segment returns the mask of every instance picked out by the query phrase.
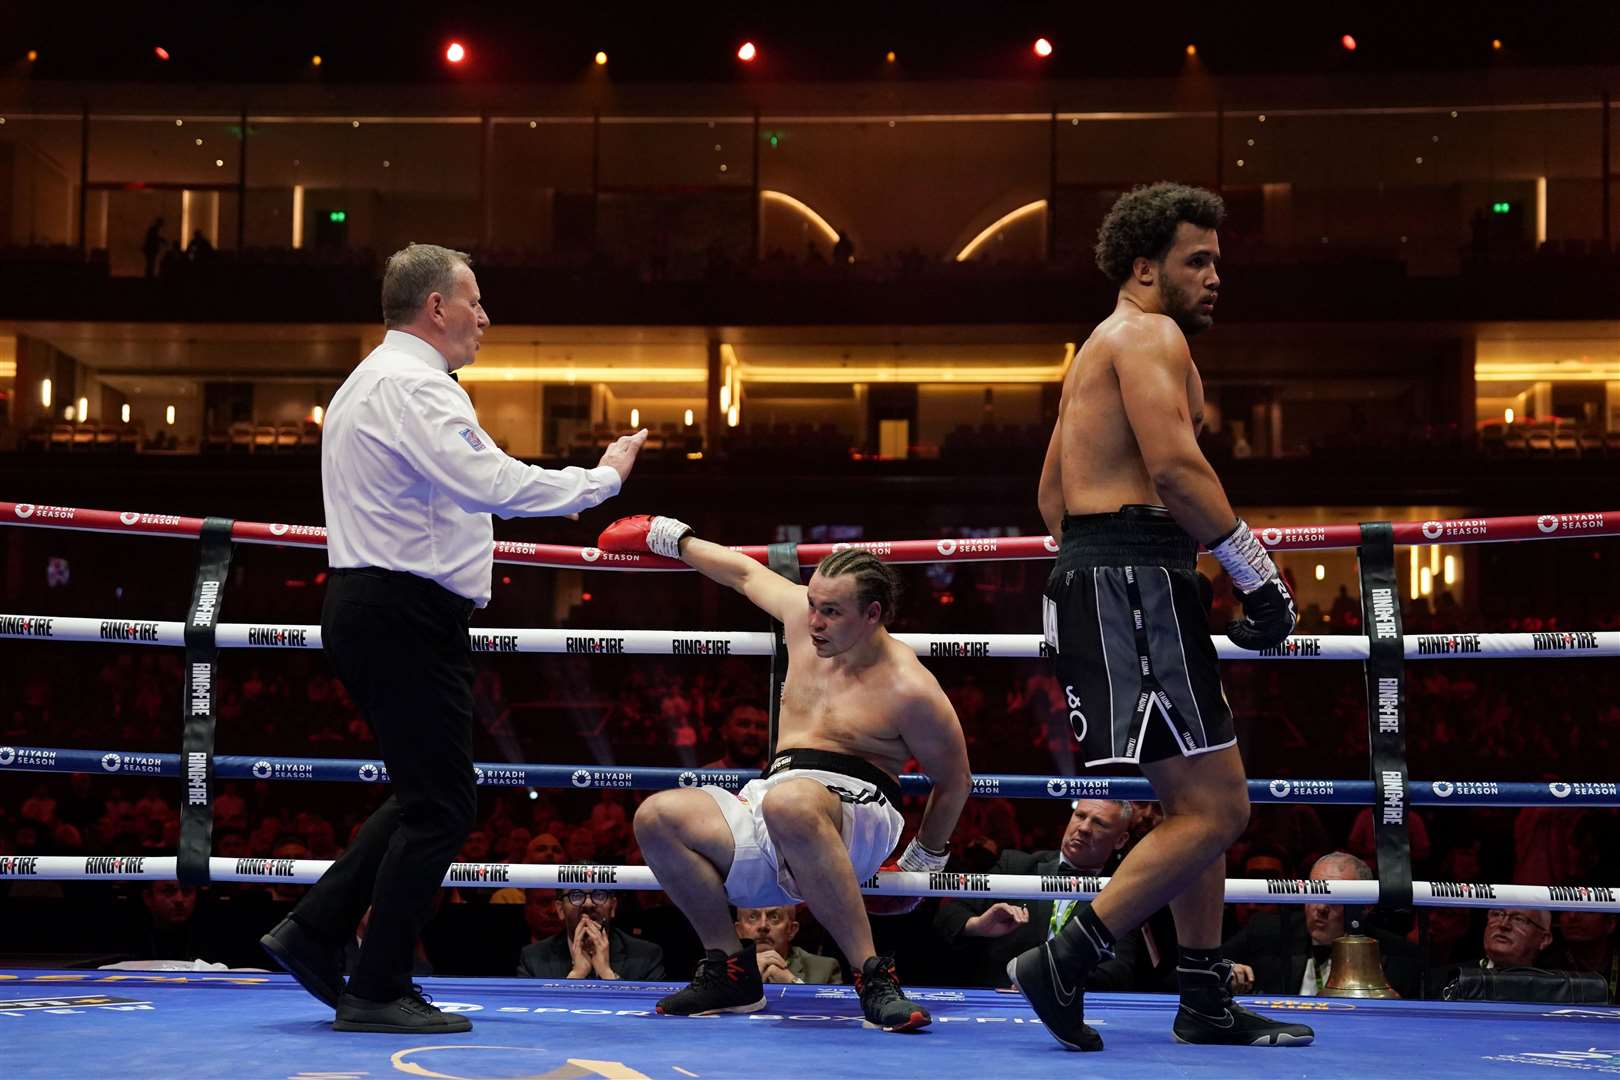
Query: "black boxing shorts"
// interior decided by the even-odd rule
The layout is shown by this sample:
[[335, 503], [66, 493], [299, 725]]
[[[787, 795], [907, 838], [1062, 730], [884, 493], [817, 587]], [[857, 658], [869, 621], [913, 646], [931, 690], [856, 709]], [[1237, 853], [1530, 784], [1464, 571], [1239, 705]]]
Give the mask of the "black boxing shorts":
[[1060, 549], [1044, 593], [1043, 631], [1066, 700], [1068, 716], [1087, 765], [1154, 762], [1179, 754], [1189, 756], [1233, 746], [1236, 741], [1231, 711], [1220, 682], [1218, 657], [1208, 630], [1208, 583], [1196, 570], [1197, 544], [1162, 507], [1127, 505], [1116, 513], [1064, 516]]

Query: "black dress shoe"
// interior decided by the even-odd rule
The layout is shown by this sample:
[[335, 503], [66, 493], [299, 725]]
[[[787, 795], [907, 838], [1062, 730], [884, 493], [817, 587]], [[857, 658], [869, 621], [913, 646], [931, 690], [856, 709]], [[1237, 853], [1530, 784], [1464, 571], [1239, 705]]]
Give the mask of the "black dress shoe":
[[345, 993], [338, 1004], [333, 1029], [338, 1031], [404, 1034], [444, 1034], [470, 1031], [472, 1024], [463, 1016], [446, 1013], [434, 1006], [422, 993], [420, 987], [413, 986], [408, 994], [387, 1002], [376, 1002]]
[[289, 917], [260, 939], [261, 947], [308, 992], [329, 1007], [336, 1009], [345, 990], [341, 949], [324, 943]]

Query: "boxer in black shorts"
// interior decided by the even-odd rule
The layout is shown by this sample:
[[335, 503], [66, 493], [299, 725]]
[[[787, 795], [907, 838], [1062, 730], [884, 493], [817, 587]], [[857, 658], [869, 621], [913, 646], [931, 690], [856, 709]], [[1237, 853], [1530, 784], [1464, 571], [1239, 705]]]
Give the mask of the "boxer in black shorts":
[[1046, 589], [1044, 627], [1073, 728], [1088, 765], [1129, 762], [1139, 765], [1165, 811], [1164, 821], [1139, 841], [1092, 903], [1083, 905], [1047, 942], [1011, 960], [1009, 974], [1053, 1036], [1069, 1050], [1101, 1050], [1103, 1040], [1084, 1022], [1082, 993], [1087, 972], [1112, 954], [1112, 943], [1168, 902], [1176, 921], [1181, 998], [1172, 1033], [1181, 1042], [1272, 1046], [1310, 1043], [1314, 1032], [1304, 1025], [1273, 1022], [1232, 1002], [1229, 964], [1220, 957], [1226, 849], [1244, 832], [1249, 814], [1246, 779], [1207, 626], [1208, 603], [1194, 563], [1200, 541], [1230, 574], [1246, 616], [1228, 626], [1228, 637], [1242, 648], [1261, 649], [1282, 643], [1295, 624], [1294, 602], [1266, 551], [1233, 512], [1218, 478], [1197, 445], [1205, 399], [1186, 339], [1210, 326], [1220, 285], [1217, 229], [1225, 210], [1217, 194], [1163, 182], [1129, 192], [1115, 203], [1098, 233], [1097, 264], [1120, 287], [1116, 307], [1080, 348], [1067, 375], [1038, 490], [1038, 507], [1061, 547]]
[[1231, 712], [1221, 685], [1216, 652], [1207, 629], [1207, 581], [1195, 570], [1197, 545], [1161, 506], [1125, 506], [1113, 514], [1063, 515], [1060, 553], [1046, 587], [1044, 627], [1046, 643], [1055, 655], [1056, 673], [1067, 699], [1069, 721], [1088, 765], [1153, 762], [1179, 754], [1199, 754], [1236, 745]]

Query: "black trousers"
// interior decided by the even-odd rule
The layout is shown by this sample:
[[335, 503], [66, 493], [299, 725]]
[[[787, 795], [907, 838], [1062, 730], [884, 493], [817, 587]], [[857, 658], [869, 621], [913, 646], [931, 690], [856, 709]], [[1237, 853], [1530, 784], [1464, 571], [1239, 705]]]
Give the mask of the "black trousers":
[[303, 927], [333, 944], [349, 941], [368, 904], [373, 910], [349, 991], [358, 997], [383, 1001], [401, 996], [410, 989], [415, 946], [447, 869], [471, 830], [478, 807], [472, 750], [473, 672], [467, 625], [474, 604], [430, 581], [401, 572], [370, 569], [333, 570], [322, 611], [322, 645], [343, 685], [378, 738], [393, 793], [369, 818], [346, 851], [300, 901], [291, 916]]

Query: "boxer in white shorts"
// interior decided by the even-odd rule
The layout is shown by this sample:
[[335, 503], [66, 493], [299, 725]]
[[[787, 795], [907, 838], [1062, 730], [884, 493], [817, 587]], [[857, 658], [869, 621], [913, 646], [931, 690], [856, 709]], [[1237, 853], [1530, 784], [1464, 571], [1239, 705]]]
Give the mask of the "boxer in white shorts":
[[683, 560], [706, 576], [736, 590], [784, 624], [789, 660], [779, 719], [779, 746], [765, 777], [752, 782], [737, 796], [717, 788], [668, 790], [653, 795], [640, 806], [634, 823], [641, 852], [664, 890], [691, 922], [707, 951], [690, 986], [658, 1002], [661, 1015], [694, 1015], [756, 1011], [766, 1005], [753, 942], [739, 941], [729, 906], [776, 906], [802, 900], [840, 946], [852, 966], [867, 1025], [891, 1031], [913, 1030], [930, 1022], [928, 1011], [903, 996], [891, 958], [877, 956], [858, 883], [882, 866], [901, 836], [898, 774], [915, 757], [934, 785], [917, 834], [896, 863], [901, 869], [936, 871], [946, 866], [950, 835], [972, 786], [963, 735], [953, 708], [931, 673], [885, 629], [894, 613], [899, 584], [892, 570], [868, 552], [850, 548], [822, 560], [806, 587], [786, 580], [747, 556], [692, 536], [689, 526], [670, 518], [640, 516], [618, 520], [600, 535], [599, 546], [609, 552], [650, 552]]
[[898, 809], [901, 794], [896, 780], [861, 758], [823, 751], [799, 749], [776, 755], [763, 778], [751, 781], [737, 794], [713, 785], [700, 788], [715, 799], [735, 841], [731, 867], [725, 879], [726, 896], [733, 906], [749, 908], [770, 907], [801, 903], [804, 899], [790, 868], [783, 863], [772, 840], [764, 811], [765, 794], [789, 779], [810, 778], [840, 798], [841, 835], [857, 883], [873, 875], [897, 846], [906, 822]]

